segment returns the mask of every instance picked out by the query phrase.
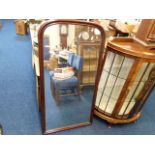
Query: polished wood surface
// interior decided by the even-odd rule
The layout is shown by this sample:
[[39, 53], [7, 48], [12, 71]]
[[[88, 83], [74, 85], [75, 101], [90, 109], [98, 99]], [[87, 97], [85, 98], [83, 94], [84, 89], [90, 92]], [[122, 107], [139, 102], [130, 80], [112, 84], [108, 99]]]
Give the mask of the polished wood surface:
[[67, 130], [72, 129], [73, 129], [86, 126], [93, 124], [89, 122], [84, 122], [86, 123], [80, 123], [77, 125], [78, 124], [70, 125], [66, 127], [58, 128], [45, 130], [47, 131], [43, 134], [48, 134], [58, 132]]
[[100, 112], [95, 109], [94, 112], [94, 114], [102, 119], [106, 120], [108, 123], [115, 124], [123, 124], [135, 122], [141, 115], [141, 113], [140, 112], [133, 117], [131, 118], [125, 119], [125, 120], [117, 118], [113, 118], [110, 116], [104, 115]]
[[146, 47], [150, 49], [153, 48], [155, 48], [155, 19], [143, 19], [141, 22], [141, 23], [136, 34], [135, 35], [135, 40], [136, 40], [141, 44]]
[[123, 38], [114, 38], [110, 40], [109, 39], [108, 46], [117, 51], [121, 51], [119, 52], [126, 54], [130, 56], [137, 57], [145, 59], [153, 60], [154, 62], [155, 58], [155, 48], [152, 48], [151, 50], [143, 46], [138, 42], [132, 38], [125, 38], [121, 37]]
[[136, 38], [138, 38], [143, 41], [148, 43], [151, 42], [155, 42], [155, 19], [143, 19], [140, 25], [137, 33], [136, 34]]

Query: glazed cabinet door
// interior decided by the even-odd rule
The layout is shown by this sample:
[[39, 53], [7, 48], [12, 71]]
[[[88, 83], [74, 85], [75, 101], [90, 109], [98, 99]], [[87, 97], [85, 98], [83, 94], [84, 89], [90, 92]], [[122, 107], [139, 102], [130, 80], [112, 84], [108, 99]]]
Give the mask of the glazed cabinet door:
[[97, 95], [95, 105], [95, 110], [103, 114], [112, 118], [124, 119], [131, 118], [139, 113], [142, 107], [145, 100], [149, 94], [154, 85], [155, 82], [154, 77], [155, 63], [142, 61], [143, 60], [132, 57], [127, 57], [127, 56], [116, 53], [109, 48], [108, 50], [107, 48], [107, 56], [101, 72], [101, 75], [100, 80], [98, 86]]

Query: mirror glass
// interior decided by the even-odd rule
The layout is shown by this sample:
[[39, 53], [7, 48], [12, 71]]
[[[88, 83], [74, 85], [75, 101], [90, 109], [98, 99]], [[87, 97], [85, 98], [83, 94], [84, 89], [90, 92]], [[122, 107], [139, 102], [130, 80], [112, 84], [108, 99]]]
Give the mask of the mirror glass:
[[93, 96], [95, 85], [96, 74], [101, 50], [101, 45], [103, 41], [101, 37], [101, 33], [99, 29], [90, 25], [70, 24], [57, 24], [51, 25], [45, 29], [43, 37], [43, 59], [44, 66], [43, 70], [44, 76], [44, 85], [45, 105], [45, 109], [46, 129], [49, 130], [55, 129], [55, 130], [69, 126], [86, 122], [90, 122], [91, 111], [92, 105]]

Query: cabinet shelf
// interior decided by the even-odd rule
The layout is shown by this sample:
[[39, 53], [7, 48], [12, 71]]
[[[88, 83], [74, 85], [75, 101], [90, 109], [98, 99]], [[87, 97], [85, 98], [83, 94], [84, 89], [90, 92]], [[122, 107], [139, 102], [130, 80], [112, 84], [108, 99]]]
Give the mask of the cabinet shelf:
[[85, 72], [95, 72], [97, 68], [96, 66], [84, 66], [82, 71]]

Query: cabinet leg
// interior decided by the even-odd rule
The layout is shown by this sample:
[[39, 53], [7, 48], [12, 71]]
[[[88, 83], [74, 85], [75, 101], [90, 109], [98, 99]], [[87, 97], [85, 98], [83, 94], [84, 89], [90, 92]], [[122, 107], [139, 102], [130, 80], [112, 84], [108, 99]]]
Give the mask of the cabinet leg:
[[110, 123], [108, 123], [108, 128], [112, 128], [112, 124]]

